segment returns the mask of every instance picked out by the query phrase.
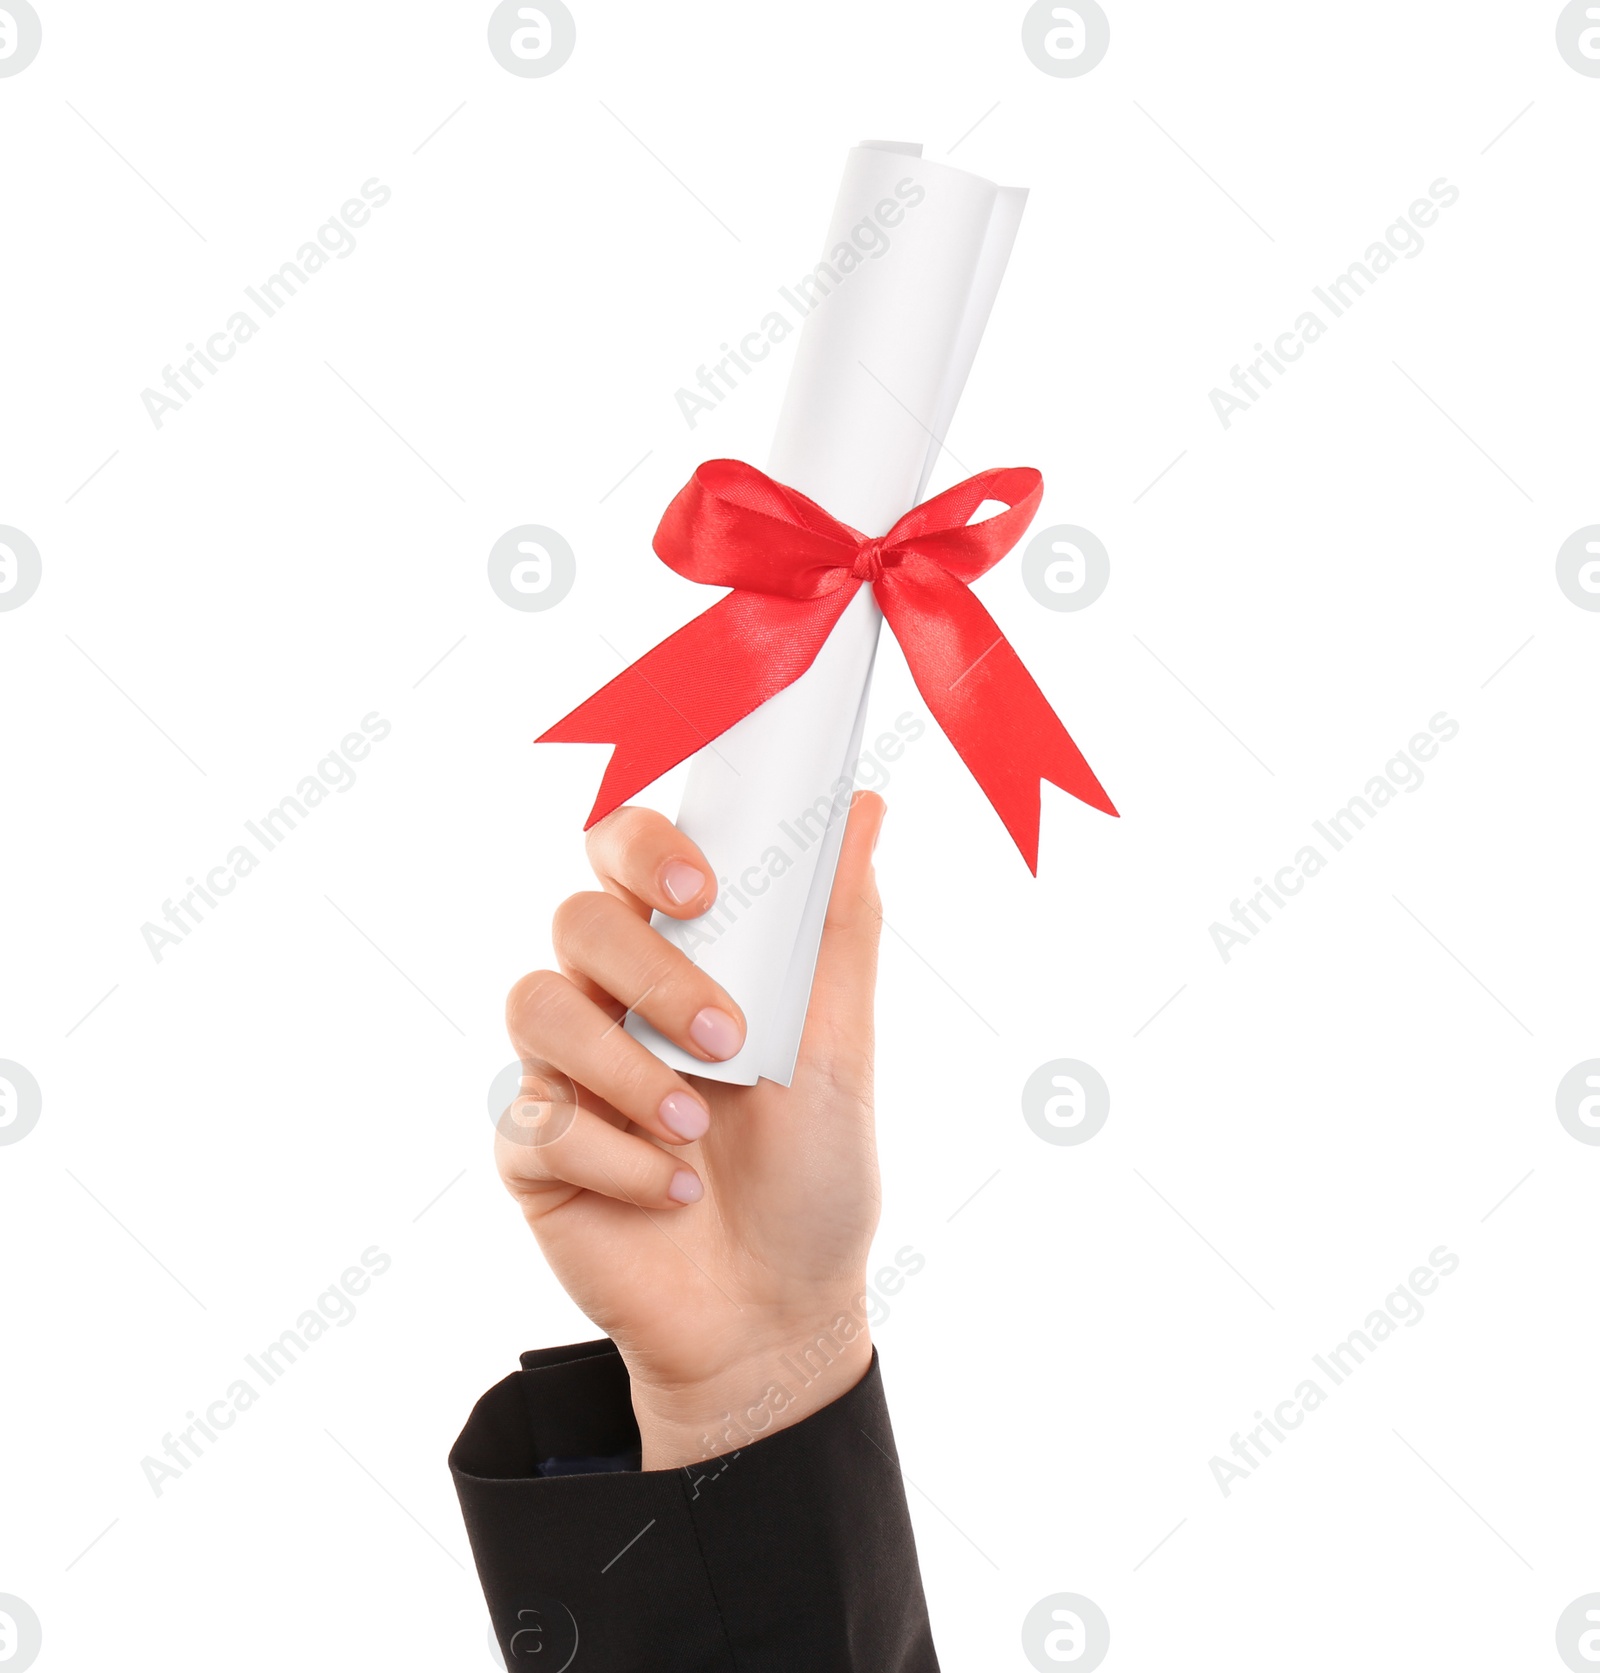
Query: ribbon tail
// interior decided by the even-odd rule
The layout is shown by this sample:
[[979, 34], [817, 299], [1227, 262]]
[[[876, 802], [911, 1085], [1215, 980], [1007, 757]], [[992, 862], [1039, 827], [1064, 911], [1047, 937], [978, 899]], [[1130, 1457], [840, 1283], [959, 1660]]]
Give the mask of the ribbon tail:
[[847, 585], [816, 599], [798, 600], [746, 591], [734, 591], [644, 655], [538, 738], [537, 743], [610, 743], [615, 745], [584, 829], [589, 828], [683, 760], [714, 743], [726, 730], [807, 671], [856, 587]]
[[932, 713], [993, 806], [1033, 874], [1037, 874], [1042, 781], [1047, 780], [1078, 799], [1114, 817], [1118, 812], [1084, 757], [992, 617], [966, 587], [928, 559], [912, 559], [883, 575], [875, 587], [877, 599], [907, 658], [914, 681]]

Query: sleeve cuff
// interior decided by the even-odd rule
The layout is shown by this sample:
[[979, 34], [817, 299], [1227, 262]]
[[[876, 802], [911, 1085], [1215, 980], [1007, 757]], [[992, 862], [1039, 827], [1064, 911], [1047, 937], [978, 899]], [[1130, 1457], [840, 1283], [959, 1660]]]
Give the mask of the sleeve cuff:
[[682, 1673], [856, 1673], [938, 1673], [876, 1352], [866, 1376], [846, 1394], [792, 1427], [689, 1469], [541, 1474], [552, 1461], [609, 1460], [640, 1448], [627, 1371], [613, 1343], [601, 1341], [524, 1353], [520, 1369], [480, 1398], [450, 1455], [450, 1464], [495, 1630], [508, 1666], [605, 1673], [647, 1668]]

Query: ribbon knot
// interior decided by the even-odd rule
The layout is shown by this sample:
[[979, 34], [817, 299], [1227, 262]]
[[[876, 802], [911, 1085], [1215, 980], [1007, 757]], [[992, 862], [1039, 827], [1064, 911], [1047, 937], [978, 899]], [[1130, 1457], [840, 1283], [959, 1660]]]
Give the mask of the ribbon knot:
[[[655, 536], [654, 549], [663, 562], [686, 578], [734, 590], [651, 650], [537, 740], [615, 745], [586, 829], [804, 674], [860, 586], [868, 585], [905, 654], [918, 691], [1003, 821], [1031, 870], [1036, 872], [1041, 782], [1046, 779], [1088, 804], [1115, 816], [1115, 807], [1023, 664], [969, 587], [1020, 540], [1042, 499], [1042, 477], [1031, 467], [986, 470], [916, 506], [882, 536], [870, 537], [835, 519], [813, 500], [736, 460], [703, 463], [668, 507]], [[967, 521], [985, 500], [1006, 508], [976, 524]]]
[[883, 573], [884, 567], [882, 554], [884, 543], [882, 537], [863, 541], [857, 550], [851, 574], [854, 579], [875, 584]]

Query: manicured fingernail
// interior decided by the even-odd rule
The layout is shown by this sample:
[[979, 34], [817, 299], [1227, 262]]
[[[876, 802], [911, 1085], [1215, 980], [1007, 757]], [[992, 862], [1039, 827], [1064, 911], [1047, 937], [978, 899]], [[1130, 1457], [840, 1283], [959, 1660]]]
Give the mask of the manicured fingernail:
[[701, 1138], [709, 1128], [710, 1116], [706, 1108], [688, 1094], [676, 1092], [664, 1098], [659, 1108], [660, 1118], [665, 1126], [683, 1139], [692, 1141]]
[[731, 1015], [719, 1009], [708, 1007], [698, 1012], [689, 1025], [689, 1034], [694, 1043], [714, 1059], [724, 1060], [736, 1054], [741, 1047], [743, 1035], [740, 1025]]
[[706, 888], [706, 877], [698, 868], [682, 860], [672, 860], [663, 867], [660, 880], [664, 891], [671, 902], [676, 905], [684, 905], [698, 898]]
[[703, 1185], [695, 1174], [687, 1170], [679, 1170], [674, 1175], [668, 1189], [668, 1197], [681, 1204], [687, 1205], [699, 1201], [703, 1195]]

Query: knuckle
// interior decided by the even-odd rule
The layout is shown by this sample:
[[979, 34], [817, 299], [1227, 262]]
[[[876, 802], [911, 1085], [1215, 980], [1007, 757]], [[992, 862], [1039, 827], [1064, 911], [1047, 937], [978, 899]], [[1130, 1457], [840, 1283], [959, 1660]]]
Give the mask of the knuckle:
[[575, 1151], [582, 1155], [586, 1134], [593, 1131], [593, 1118], [575, 1102], [537, 1092], [514, 1099], [496, 1122], [496, 1160], [502, 1174], [529, 1179], [565, 1178], [568, 1161]]
[[630, 804], [617, 809], [598, 822], [587, 831], [585, 839], [587, 853], [591, 859], [599, 859], [616, 853], [625, 848], [636, 833], [646, 810]]
[[543, 969], [526, 974], [514, 984], [507, 997], [506, 1014], [508, 1027], [513, 1035], [523, 1033], [556, 1008], [572, 990], [569, 982], [556, 971]]
[[875, 879], [870, 877], [854, 890], [842, 895], [837, 889], [830, 899], [825, 916], [825, 927], [831, 933], [857, 937], [866, 942], [877, 942], [882, 922], [881, 898]]
[[704, 1006], [714, 1006], [742, 1018], [742, 1012], [716, 981], [679, 950], [657, 935], [650, 952], [641, 962], [637, 972], [638, 994], [633, 1005], [645, 1014], [662, 1019], [674, 1026], [687, 1024], [688, 1019]]
[[665, 1197], [676, 1164], [653, 1146], [641, 1142], [636, 1147], [630, 1146], [621, 1177], [627, 1192], [643, 1201]]
[[586, 1124], [577, 1106], [557, 1104], [537, 1104], [528, 1106], [532, 1113], [509, 1121], [506, 1137], [530, 1157], [530, 1164], [549, 1177], [564, 1177], [575, 1152], [581, 1155], [585, 1146]]
[[611, 1103], [631, 1113], [647, 1113], [653, 1119], [661, 1097], [666, 1095], [659, 1090], [664, 1078], [675, 1078], [656, 1058], [641, 1047], [626, 1053], [617, 1065], [613, 1081]]
[[504, 1187], [515, 1197], [526, 1187], [540, 1185], [556, 1177], [544, 1152], [524, 1146], [497, 1130], [494, 1145], [494, 1159], [497, 1173]]
[[633, 1003], [640, 1008], [650, 1007], [658, 1011], [670, 1011], [702, 991], [715, 986], [680, 953], [658, 936], [640, 962], [636, 973], [638, 996]]
[[552, 924], [553, 937], [558, 948], [586, 944], [603, 925], [615, 903], [612, 896], [596, 891], [584, 891], [566, 898], [556, 909]]

